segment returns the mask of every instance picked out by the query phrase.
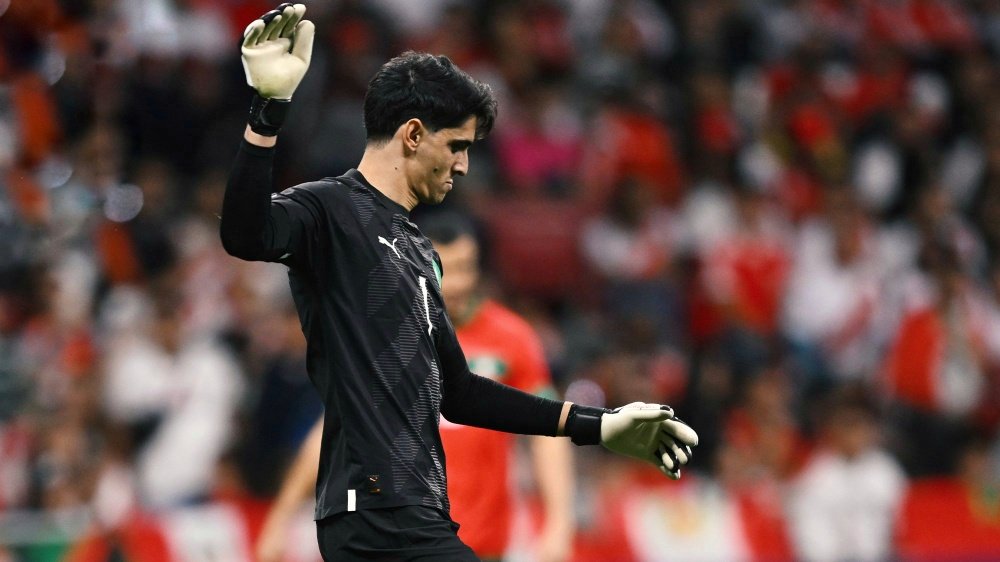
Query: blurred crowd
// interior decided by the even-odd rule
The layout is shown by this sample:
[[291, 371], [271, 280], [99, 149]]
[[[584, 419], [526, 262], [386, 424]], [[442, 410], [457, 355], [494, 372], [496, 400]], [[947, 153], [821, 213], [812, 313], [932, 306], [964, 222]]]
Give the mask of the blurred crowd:
[[[630, 550], [607, 550], [616, 524], [601, 513], [648, 474], [596, 449], [577, 449], [581, 533], [576, 560], [683, 560], [716, 552], [718, 560], [875, 560], [961, 553], [987, 561], [1000, 552], [1000, 0], [478, 0], [326, 0], [305, 2], [318, 30], [313, 60], [279, 141], [276, 188], [343, 172], [357, 163], [365, 145], [361, 113], [366, 83], [380, 64], [407, 48], [442, 53], [495, 89], [501, 108], [492, 136], [472, 148], [472, 168], [443, 205], [472, 215], [483, 237], [490, 292], [529, 319], [542, 337], [558, 387], [570, 401], [613, 406], [636, 400], [669, 402], [702, 436], [692, 469], [682, 482], [634, 500], [619, 533]], [[250, 98], [236, 47], [244, 26], [273, 5], [263, 0], [0, 0], [0, 559], [60, 559], [91, 535], [118, 537], [87, 552], [140, 560], [147, 535], [115, 531], [178, 509], [235, 502], [255, 522], [321, 408], [305, 375], [304, 343], [281, 266], [241, 262], [224, 254], [218, 239], [218, 218], [229, 165], [241, 137]], [[174, 531], [216, 542], [232, 530], [174, 517]], [[732, 511], [736, 527], [698, 529]], [[674, 523], [647, 536], [634, 530], [665, 519]]]

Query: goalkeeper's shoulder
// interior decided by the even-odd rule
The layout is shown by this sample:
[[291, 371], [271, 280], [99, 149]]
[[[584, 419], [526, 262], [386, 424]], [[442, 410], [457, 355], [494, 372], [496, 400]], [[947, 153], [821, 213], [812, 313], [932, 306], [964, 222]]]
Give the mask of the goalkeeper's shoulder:
[[274, 194], [273, 199], [279, 200], [283, 198], [288, 198], [293, 200], [307, 198], [324, 205], [332, 205], [336, 207], [352, 206], [349, 185], [335, 177], [324, 177], [324, 178], [298, 183]]

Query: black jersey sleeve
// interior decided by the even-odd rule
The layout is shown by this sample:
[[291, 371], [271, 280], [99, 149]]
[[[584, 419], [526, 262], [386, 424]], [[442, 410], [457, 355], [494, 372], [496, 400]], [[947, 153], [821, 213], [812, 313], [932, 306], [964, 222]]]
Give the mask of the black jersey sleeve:
[[458, 341], [454, 328], [446, 314], [442, 313], [439, 320], [443, 330], [438, 339], [437, 347], [442, 370], [442, 392], [441, 413], [451, 422], [518, 434], [556, 436], [564, 402], [539, 397], [472, 373]]
[[311, 236], [324, 216], [321, 204], [317, 198], [306, 195], [297, 197], [291, 196], [292, 190], [287, 190], [280, 195], [273, 195], [272, 170], [275, 149], [252, 145], [244, 140], [241, 144], [229, 176], [224, 198], [220, 230], [222, 244], [228, 253], [241, 259], [259, 261], [303, 262], [309, 254], [306, 248]]

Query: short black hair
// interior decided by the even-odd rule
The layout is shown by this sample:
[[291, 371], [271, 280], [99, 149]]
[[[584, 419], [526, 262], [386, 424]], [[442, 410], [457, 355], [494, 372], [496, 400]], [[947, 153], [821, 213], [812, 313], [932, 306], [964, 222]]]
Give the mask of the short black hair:
[[478, 233], [476, 227], [466, 214], [455, 211], [447, 210], [435, 211], [417, 218], [417, 223], [422, 233], [435, 244], [450, 244], [465, 236], [469, 236], [478, 242]]
[[418, 118], [432, 131], [459, 126], [473, 115], [477, 118], [476, 139], [484, 138], [492, 128], [497, 113], [497, 102], [489, 86], [473, 78], [459, 68], [446, 56], [407, 51], [385, 63], [370, 81], [364, 103], [364, 120], [368, 142], [382, 142], [391, 139], [399, 127], [411, 118]]

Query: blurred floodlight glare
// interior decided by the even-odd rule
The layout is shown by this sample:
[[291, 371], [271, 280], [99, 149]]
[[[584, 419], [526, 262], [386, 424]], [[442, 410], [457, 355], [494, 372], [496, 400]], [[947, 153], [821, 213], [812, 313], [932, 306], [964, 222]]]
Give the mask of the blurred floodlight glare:
[[110, 220], [116, 222], [126, 222], [134, 218], [138, 215], [142, 208], [144, 200], [142, 192], [140, 188], [131, 184], [124, 184], [113, 187], [108, 191], [104, 205], [104, 214]]
[[594, 381], [587, 379], [581, 379], [573, 382], [566, 388], [565, 397], [567, 401], [579, 404], [585, 404], [597, 407], [604, 407], [606, 403], [606, 396], [600, 386]]

